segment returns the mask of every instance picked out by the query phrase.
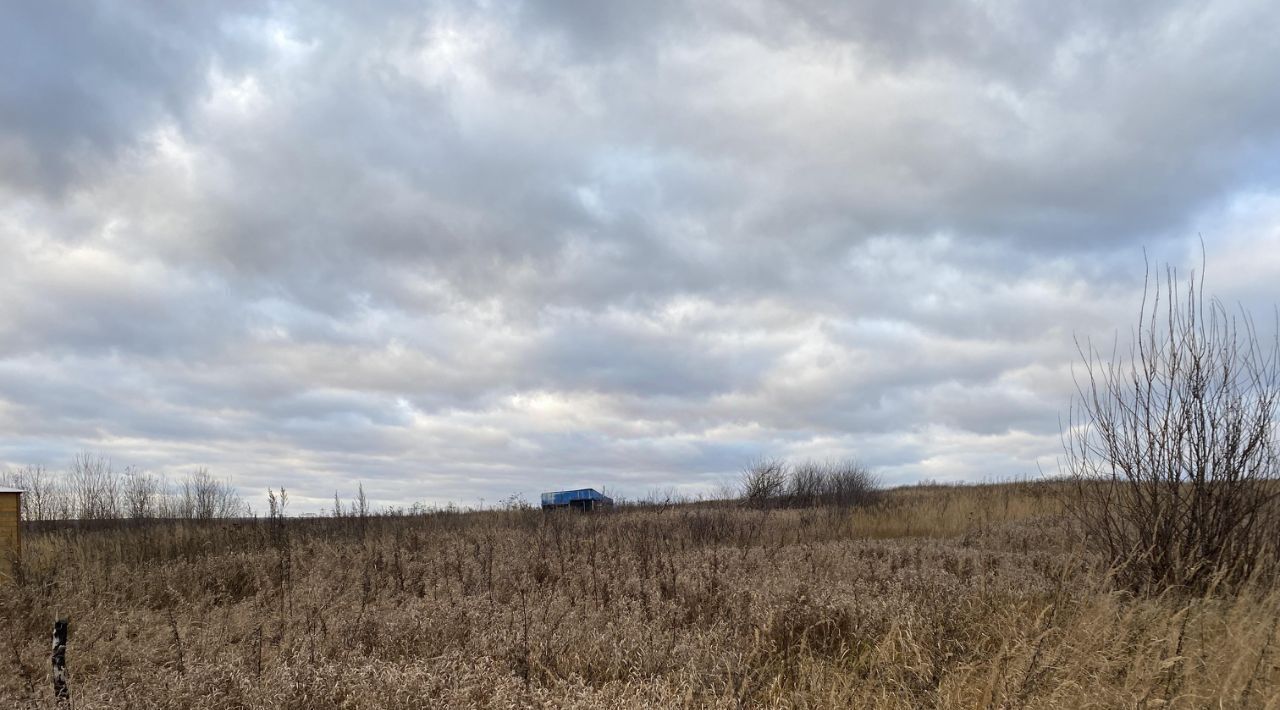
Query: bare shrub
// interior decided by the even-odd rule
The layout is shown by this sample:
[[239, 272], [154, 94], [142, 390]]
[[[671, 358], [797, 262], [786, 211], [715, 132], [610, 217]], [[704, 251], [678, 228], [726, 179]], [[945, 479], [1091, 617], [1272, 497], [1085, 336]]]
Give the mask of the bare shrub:
[[879, 497], [879, 479], [865, 466], [855, 461], [845, 461], [827, 466], [821, 500], [825, 504], [831, 506], [849, 506], [866, 505], [876, 502]]
[[788, 488], [788, 503], [793, 506], [813, 506], [818, 504], [828, 489], [830, 481], [830, 467], [816, 462], [806, 461], [796, 465], [792, 468]]
[[245, 514], [244, 504], [229, 481], [215, 479], [203, 466], [192, 473], [182, 482], [180, 492], [182, 517], [200, 520], [235, 517]]
[[803, 461], [793, 466], [779, 459], [767, 459], [752, 464], [743, 472], [740, 497], [747, 505], [758, 508], [779, 507], [851, 506], [868, 504], [876, 501], [879, 491], [879, 481], [864, 465], [852, 460], [836, 462]]
[[134, 467], [126, 467], [123, 478], [121, 496], [124, 508], [122, 516], [134, 519], [152, 518], [156, 517], [163, 489], [162, 482], [152, 474], [140, 470]]
[[1205, 300], [1202, 283], [1193, 276], [1182, 283], [1174, 269], [1167, 268], [1163, 278], [1148, 279], [1133, 342], [1127, 353], [1104, 357], [1092, 347], [1080, 349], [1085, 368], [1064, 437], [1066, 462], [1079, 494], [1072, 509], [1087, 539], [1116, 564], [1121, 582], [1137, 590], [1158, 590], [1177, 586], [1200, 592], [1216, 582], [1237, 583], [1273, 561], [1280, 525], [1276, 514], [1277, 472], [1276, 421], [1280, 384], [1280, 346], [1262, 342], [1248, 313], [1230, 314], [1218, 300]]
[[748, 466], [742, 474], [742, 498], [749, 506], [761, 508], [776, 506], [787, 487], [788, 469], [786, 462], [776, 459], [762, 459]]

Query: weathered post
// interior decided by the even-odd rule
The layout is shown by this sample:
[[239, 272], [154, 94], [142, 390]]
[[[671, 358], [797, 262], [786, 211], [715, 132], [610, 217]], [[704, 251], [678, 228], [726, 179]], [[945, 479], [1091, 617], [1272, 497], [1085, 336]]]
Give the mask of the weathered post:
[[21, 500], [22, 490], [0, 486], [0, 580], [20, 580], [21, 538]]
[[62, 705], [69, 703], [69, 689], [67, 684], [65, 667], [66, 659], [66, 648], [68, 636], [68, 619], [60, 618], [54, 622], [51, 660], [52, 668], [54, 693], [57, 704]]

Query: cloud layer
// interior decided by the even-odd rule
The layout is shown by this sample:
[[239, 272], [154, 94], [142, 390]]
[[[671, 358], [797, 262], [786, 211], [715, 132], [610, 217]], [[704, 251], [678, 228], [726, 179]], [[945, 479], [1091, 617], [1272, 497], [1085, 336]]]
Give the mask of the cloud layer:
[[1070, 398], [1073, 336], [1108, 338], [1127, 325], [1142, 286], [1143, 254], [1189, 264], [1205, 240], [1211, 289], [1251, 304], [1270, 304], [1280, 265], [1280, 51], [1272, 38], [1280, 13], [1274, 3], [835, 3], [800, 0], [783, 3], [464, 3], [117, 5], [15, 3], [0, 12], [0, 462], [61, 465], [82, 448], [164, 472], [205, 464], [254, 496], [267, 485], [288, 485], [305, 509], [363, 482], [376, 502], [473, 502], [564, 485], [604, 485], [634, 496], [667, 485], [706, 492], [754, 456], [859, 456], [894, 480], [999, 478], [1054, 467], [1059, 416]]

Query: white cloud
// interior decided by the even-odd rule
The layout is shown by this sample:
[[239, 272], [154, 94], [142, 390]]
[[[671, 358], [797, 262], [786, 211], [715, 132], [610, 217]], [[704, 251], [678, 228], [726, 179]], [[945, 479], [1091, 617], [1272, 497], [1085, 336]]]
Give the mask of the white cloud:
[[1211, 287], [1268, 314], [1280, 265], [1277, 163], [1275, 7], [1265, 2], [907, 6], [897, 2], [799, 3], [647, 3], [642, 10], [591, 2], [536, 2], [504, 8], [451, 2], [426, 7], [290, 5], [74, 11], [51, 4], [14, 6], [0, 24], [0, 191], [0, 462], [61, 464], [83, 447], [160, 470], [208, 464], [252, 491], [283, 483], [306, 508], [362, 481], [377, 501], [474, 501], [572, 483], [612, 485], [631, 495], [666, 486], [708, 491], [755, 455], [861, 456], [893, 481], [1030, 474], [1057, 454], [1056, 421], [1070, 394], [1075, 335], [1108, 341], [1128, 326], [1142, 281], [1142, 254], [1195, 264], [1204, 236]]

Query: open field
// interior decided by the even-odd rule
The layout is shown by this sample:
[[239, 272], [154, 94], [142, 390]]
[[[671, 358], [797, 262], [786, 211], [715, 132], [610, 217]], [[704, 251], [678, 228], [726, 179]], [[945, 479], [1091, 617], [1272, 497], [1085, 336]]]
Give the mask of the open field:
[[54, 530], [28, 534], [20, 583], [0, 587], [0, 697], [5, 707], [49, 707], [49, 630], [55, 616], [72, 619], [68, 669], [76, 708], [685, 707], [830, 707], [937, 708], [1186, 707], [1280, 708], [1280, 591], [1255, 587], [1235, 596], [1134, 598], [1111, 590], [1098, 563], [1078, 551], [1062, 512], [1064, 490], [1049, 484], [898, 488], [871, 507], [762, 510], [708, 504], [629, 509], [584, 516], [519, 510], [380, 518], [156, 523], [96, 531]]

